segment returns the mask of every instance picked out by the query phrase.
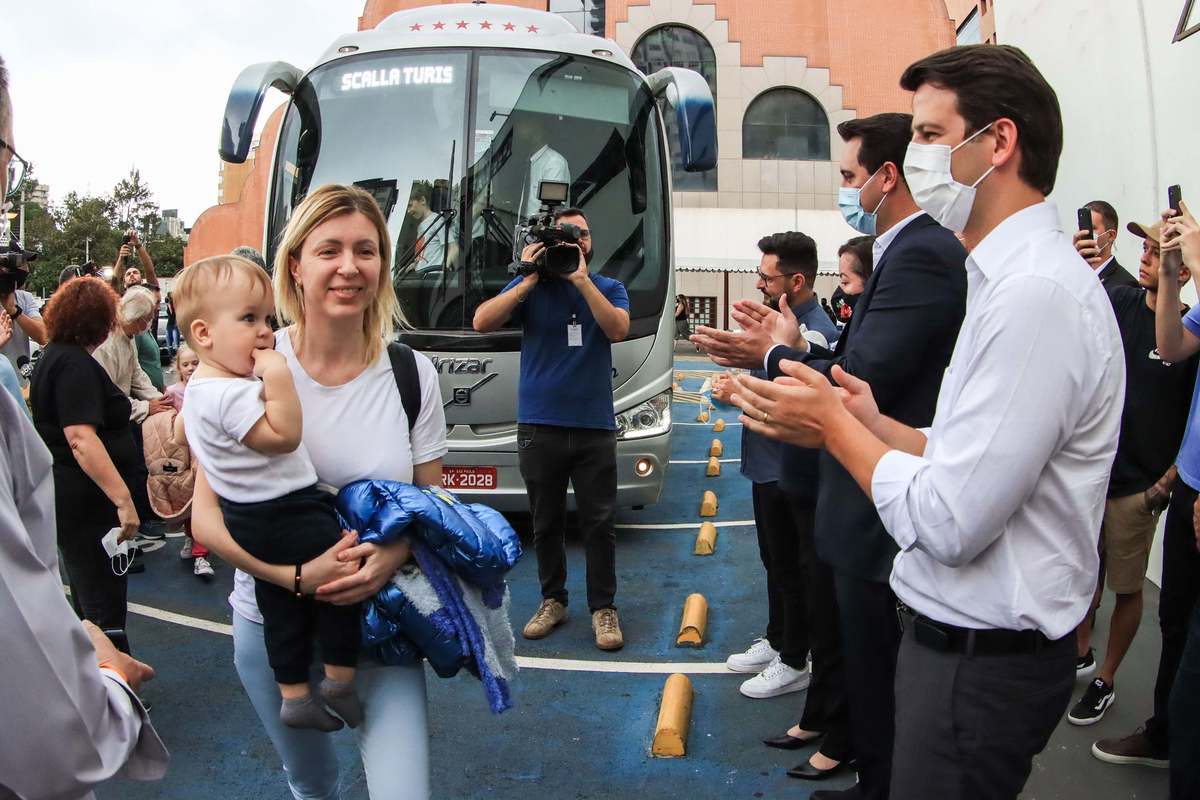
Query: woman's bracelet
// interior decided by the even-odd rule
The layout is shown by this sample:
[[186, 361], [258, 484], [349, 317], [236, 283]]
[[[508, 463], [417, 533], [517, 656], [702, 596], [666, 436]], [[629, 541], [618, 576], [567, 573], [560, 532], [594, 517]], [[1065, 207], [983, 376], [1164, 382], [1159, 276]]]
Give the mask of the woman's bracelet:
[[295, 567], [294, 588], [295, 596], [298, 598], [302, 598], [303, 594], [301, 590], [301, 578], [302, 564], [297, 563]]

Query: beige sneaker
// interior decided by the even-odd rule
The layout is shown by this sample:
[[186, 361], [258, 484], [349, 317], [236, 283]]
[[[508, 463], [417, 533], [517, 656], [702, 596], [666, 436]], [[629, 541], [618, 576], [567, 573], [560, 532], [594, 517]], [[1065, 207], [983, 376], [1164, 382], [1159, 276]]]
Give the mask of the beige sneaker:
[[544, 598], [537, 611], [525, 626], [523, 634], [526, 639], [540, 639], [549, 635], [555, 627], [566, 621], [568, 615], [566, 606], [557, 600]]
[[595, 636], [595, 642], [597, 647], [602, 650], [609, 651], [621, 649], [624, 644], [616, 610], [611, 608], [597, 610], [592, 616], [592, 625]]

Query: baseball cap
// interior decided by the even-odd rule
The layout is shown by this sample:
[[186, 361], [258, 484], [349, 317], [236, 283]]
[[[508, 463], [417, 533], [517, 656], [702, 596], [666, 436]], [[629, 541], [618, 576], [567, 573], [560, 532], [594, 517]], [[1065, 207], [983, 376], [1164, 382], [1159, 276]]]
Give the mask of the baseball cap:
[[1149, 239], [1156, 244], [1161, 244], [1161, 234], [1163, 222], [1160, 220], [1149, 226], [1136, 222], [1128, 222], [1127, 229], [1139, 238]]

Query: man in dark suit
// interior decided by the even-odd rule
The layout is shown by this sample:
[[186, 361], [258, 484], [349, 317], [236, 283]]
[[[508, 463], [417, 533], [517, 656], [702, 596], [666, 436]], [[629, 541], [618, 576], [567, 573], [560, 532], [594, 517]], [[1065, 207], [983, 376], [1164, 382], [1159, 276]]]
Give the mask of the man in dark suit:
[[[834, 365], [870, 382], [881, 410], [914, 426], [928, 426], [932, 421], [939, 390], [966, 307], [965, 251], [953, 234], [918, 209], [903, 178], [903, 161], [911, 134], [910, 114], [881, 114], [840, 124], [837, 130], [846, 143], [840, 166], [844, 189], [858, 189], [858, 205], [875, 213], [874, 269], [847, 327], [833, 352], [799, 341], [796, 348], [763, 342], [775, 332], [777, 320], [764, 308], [741, 302], [733, 314], [744, 330], [736, 334], [709, 332], [711, 341], [697, 342], [720, 363], [742, 362], [767, 349], [766, 364], [771, 379], [781, 376], [779, 364], [785, 359], [802, 361], [828, 376]], [[901, 630], [894, 596], [888, 582], [897, 546], [883, 527], [875, 507], [844, 468], [822, 450], [815, 535], [817, 555], [833, 568], [846, 674], [853, 745], [860, 783], [845, 792], [818, 791], [812, 798], [887, 798], [890, 779], [895, 709], [893, 684]], [[782, 469], [786, 475], [790, 467], [786, 453]]]
[[1123, 286], [1138, 289], [1139, 285], [1137, 279], [1116, 260], [1113, 252], [1119, 221], [1115, 208], [1104, 200], [1094, 200], [1084, 206], [1090, 210], [1093, 226], [1093, 233], [1082, 230], [1076, 232], [1073, 237], [1075, 248], [1095, 271], [1106, 291], [1111, 291], [1114, 287]]

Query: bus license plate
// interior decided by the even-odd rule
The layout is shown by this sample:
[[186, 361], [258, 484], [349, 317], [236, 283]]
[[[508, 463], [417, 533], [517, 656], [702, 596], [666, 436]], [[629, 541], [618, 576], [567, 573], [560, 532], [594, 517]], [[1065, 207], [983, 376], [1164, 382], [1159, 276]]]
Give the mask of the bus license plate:
[[443, 466], [443, 487], [452, 490], [491, 490], [497, 488], [497, 468], [489, 466]]

